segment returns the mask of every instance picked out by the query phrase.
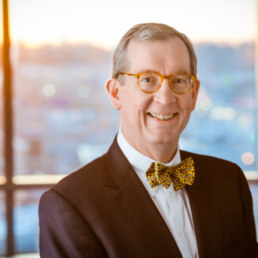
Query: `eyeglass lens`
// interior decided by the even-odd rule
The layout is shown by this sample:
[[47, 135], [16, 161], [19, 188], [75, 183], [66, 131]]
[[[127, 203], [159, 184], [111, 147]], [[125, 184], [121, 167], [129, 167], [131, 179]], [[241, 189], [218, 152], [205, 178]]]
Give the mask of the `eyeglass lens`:
[[[161, 76], [155, 73], [143, 73], [139, 78], [139, 85], [142, 90], [146, 92], [154, 92], [159, 88], [161, 84], [162, 78]], [[185, 91], [190, 87], [192, 82], [190, 77], [186, 74], [182, 73], [182, 74], [179, 73], [169, 78], [170, 87], [171, 87], [173, 91], [180, 93], [184, 92]]]

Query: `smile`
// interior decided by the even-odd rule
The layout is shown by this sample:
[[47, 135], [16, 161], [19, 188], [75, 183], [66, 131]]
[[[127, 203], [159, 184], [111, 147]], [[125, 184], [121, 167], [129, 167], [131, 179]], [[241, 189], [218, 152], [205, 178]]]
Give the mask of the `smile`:
[[172, 119], [174, 115], [175, 117], [176, 113], [174, 114], [167, 114], [163, 115], [163, 114], [150, 113], [148, 112], [149, 115], [160, 120], [166, 121]]

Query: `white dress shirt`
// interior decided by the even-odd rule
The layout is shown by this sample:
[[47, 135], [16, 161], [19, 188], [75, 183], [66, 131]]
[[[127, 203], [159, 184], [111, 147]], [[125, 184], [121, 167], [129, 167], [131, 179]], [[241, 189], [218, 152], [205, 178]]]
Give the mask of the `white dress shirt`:
[[[117, 141], [119, 146], [131, 165], [132, 165], [149, 194], [159, 211], [174, 238], [181, 253], [184, 258], [199, 258], [196, 239], [192, 217], [189, 200], [185, 188], [174, 192], [173, 182], [168, 189], [161, 185], [154, 188], [151, 188], [146, 178], [146, 173], [152, 162], [158, 162], [144, 155], [133, 148], [126, 140], [121, 131], [118, 132]], [[179, 149], [177, 151], [173, 159], [168, 163], [163, 165], [170, 166], [176, 165], [182, 161], [181, 160]]]

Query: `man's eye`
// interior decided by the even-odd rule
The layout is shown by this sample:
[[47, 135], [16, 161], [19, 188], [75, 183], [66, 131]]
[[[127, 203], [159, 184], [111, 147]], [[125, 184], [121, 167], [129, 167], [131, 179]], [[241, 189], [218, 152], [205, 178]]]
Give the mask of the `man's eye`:
[[144, 77], [146, 78], [142, 78], [142, 80], [140, 82], [141, 84], [147, 86], [147, 85], [150, 86], [156, 85], [157, 81], [157, 79], [153, 77]]
[[180, 84], [185, 84], [186, 82], [186, 80], [181, 78], [175, 78], [174, 80], [173, 78], [173, 83]]
[[147, 78], [143, 78], [142, 81], [145, 83], [151, 83], [155, 82], [155, 78], [151, 77], [145, 77]]

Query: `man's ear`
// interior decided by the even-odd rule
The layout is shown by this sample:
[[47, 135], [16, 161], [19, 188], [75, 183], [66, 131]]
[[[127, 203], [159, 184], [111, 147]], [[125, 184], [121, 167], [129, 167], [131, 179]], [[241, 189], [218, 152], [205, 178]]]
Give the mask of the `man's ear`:
[[111, 79], [107, 81], [106, 85], [106, 89], [109, 95], [109, 97], [115, 109], [119, 110], [121, 107], [119, 96], [119, 83], [116, 78], [111, 78]]
[[198, 95], [200, 86], [200, 81], [197, 79], [195, 79], [193, 83], [194, 83], [192, 91], [192, 110], [196, 109], [195, 108]]

